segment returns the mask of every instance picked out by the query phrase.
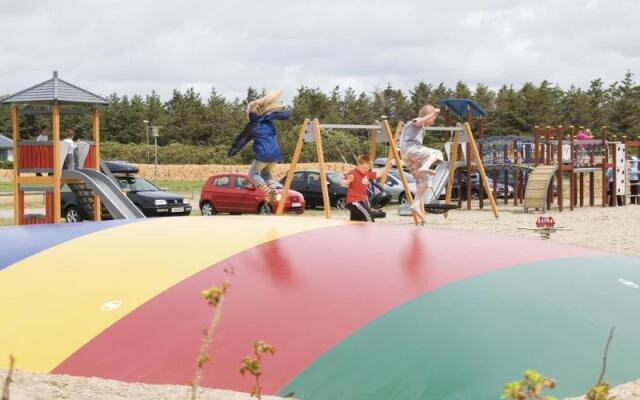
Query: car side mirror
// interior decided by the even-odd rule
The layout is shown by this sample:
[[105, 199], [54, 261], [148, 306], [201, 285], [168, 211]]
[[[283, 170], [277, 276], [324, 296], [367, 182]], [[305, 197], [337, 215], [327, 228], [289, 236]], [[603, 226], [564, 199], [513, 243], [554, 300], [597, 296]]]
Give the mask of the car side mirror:
[[246, 185], [245, 188], [247, 190], [253, 191], [257, 189], [256, 188], [254, 185], [248, 184], [250, 185]]
[[389, 180], [387, 180], [386, 183], [386, 185], [390, 186], [394, 186], [395, 184], [393, 181]]

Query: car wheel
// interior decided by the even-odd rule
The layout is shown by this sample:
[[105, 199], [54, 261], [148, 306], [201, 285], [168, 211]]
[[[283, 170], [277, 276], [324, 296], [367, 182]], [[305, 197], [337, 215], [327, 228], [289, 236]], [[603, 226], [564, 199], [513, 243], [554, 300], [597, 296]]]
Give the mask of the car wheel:
[[476, 190], [472, 190], [471, 193], [471, 198], [474, 200], [479, 200], [480, 198], [479, 192]]
[[65, 212], [65, 219], [67, 223], [72, 223], [81, 222], [82, 218], [80, 217], [79, 210], [74, 206], [70, 206]]
[[272, 214], [272, 210], [269, 204], [265, 203], [261, 203], [258, 209], [258, 214], [263, 215], [270, 215]]
[[407, 199], [404, 192], [399, 195], [398, 202], [401, 205], [407, 205], [408, 203]]
[[216, 214], [215, 208], [214, 207], [212, 203], [208, 201], [206, 201], [202, 203], [201, 208], [201, 212], [203, 216], [211, 216]]
[[347, 204], [346, 203], [346, 199], [343, 195], [336, 200], [336, 208], [339, 209], [345, 209]]

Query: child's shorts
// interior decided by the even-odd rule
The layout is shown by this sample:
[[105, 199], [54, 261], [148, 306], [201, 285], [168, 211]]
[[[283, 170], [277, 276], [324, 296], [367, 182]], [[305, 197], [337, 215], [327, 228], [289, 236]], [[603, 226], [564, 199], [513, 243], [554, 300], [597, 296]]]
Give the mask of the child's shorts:
[[442, 161], [444, 160], [443, 153], [439, 150], [426, 147], [412, 147], [403, 154], [402, 160], [405, 165], [407, 165], [410, 170], [416, 170], [422, 167], [424, 164], [430, 157], [435, 156], [437, 160]]

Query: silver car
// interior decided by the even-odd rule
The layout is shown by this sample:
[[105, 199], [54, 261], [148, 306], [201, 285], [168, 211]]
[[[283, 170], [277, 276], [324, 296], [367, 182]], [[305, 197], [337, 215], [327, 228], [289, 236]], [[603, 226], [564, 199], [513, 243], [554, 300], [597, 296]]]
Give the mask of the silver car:
[[[397, 202], [401, 204], [407, 204], [405, 191], [400, 178], [398, 171], [392, 168], [388, 173], [386, 182], [384, 186], [384, 190], [392, 195], [392, 202]], [[414, 178], [410, 173], [405, 172], [404, 174], [407, 180], [408, 185], [413, 197], [415, 196], [416, 190], [416, 183]], [[376, 172], [380, 172], [383, 170], [380, 168], [375, 170]], [[378, 183], [380, 180], [378, 177]]]

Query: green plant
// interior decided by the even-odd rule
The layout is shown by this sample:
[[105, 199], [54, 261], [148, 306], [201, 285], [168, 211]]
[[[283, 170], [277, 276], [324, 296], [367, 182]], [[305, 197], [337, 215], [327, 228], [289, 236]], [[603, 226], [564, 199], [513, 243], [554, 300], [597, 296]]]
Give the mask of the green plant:
[[254, 356], [248, 356], [242, 361], [242, 365], [239, 371], [243, 376], [247, 372], [255, 378], [255, 384], [250, 395], [253, 397], [261, 398], [262, 387], [260, 382], [260, 378], [262, 374], [262, 367], [261, 363], [263, 355], [270, 354], [275, 354], [276, 348], [259, 339], [258, 341], [254, 342]]
[[609, 393], [609, 384], [604, 381], [604, 376], [606, 372], [607, 359], [609, 347], [612, 340], [615, 329], [615, 325], [610, 331], [610, 333], [604, 349], [603, 360], [601, 372], [597, 382], [589, 391], [586, 396], [588, 400], [615, 400], [615, 396], [611, 396]]
[[230, 281], [233, 274], [233, 269], [224, 269], [225, 277], [220, 287], [212, 287], [201, 292], [202, 297], [206, 300], [209, 306], [214, 309], [214, 314], [208, 326], [203, 330], [204, 336], [198, 354], [196, 368], [191, 384], [191, 399], [196, 400], [197, 396], [197, 391], [202, 375], [202, 371], [205, 364], [211, 360], [208, 354], [209, 348], [212, 342], [215, 330], [222, 316], [222, 307], [227, 291], [230, 287]]
[[537, 371], [533, 370], [527, 370], [524, 374], [524, 380], [511, 382], [505, 385], [501, 399], [514, 400], [555, 400], [555, 397], [549, 396], [543, 396], [542, 394], [545, 389], [551, 389], [555, 388], [556, 384], [554, 379], [544, 376]]
[[13, 355], [9, 355], [9, 368], [3, 387], [2, 396], [1, 400], [9, 400], [10, 395], [9, 391], [10, 385], [13, 381], [12, 377], [13, 375], [14, 369], [15, 359]]
[[13, 169], [13, 162], [11, 161], [0, 161], [0, 169]]

